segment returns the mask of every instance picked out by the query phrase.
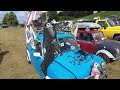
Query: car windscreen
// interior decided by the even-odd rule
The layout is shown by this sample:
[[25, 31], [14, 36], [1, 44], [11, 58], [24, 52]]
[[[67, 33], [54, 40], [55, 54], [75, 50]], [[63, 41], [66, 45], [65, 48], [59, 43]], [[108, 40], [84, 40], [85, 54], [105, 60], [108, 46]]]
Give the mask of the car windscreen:
[[106, 38], [102, 32], [97, 32], [93, 34], [93, 39], [94, 37], [95, 41], [103, 40], [107, 39]]
[[73, 37], [66, 37], [64, 38], [60, 38], [58, 39], [60, 43], [60, 50], [61, 52], [73, 50], [77, 49], [79, 47], [76, 41]]

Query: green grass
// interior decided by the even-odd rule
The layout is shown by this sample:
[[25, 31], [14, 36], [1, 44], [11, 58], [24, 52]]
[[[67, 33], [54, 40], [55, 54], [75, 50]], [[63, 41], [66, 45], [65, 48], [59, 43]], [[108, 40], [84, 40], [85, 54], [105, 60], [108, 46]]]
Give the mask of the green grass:
[[2, 51], [3, 55], [0, 54], [0, 79], [37, 79], [41, 78], [39, 76], [34, 69], [32, 65], [27, 63], [26, 56], [25, 45], [26, 47], [25, 40], [25, 32], [23, 28], [3, 28], [1, 29], [0, 30], [0, 47]]
[[102, 12], [90, 15], [83, 17], [74, 19], [76, 20], [83, 19], [93, 19], [95, 17], [100, 16], [101, 19], [108, 18], [109, 18], [109, 16], [113, 15], [117, 15], [119, 19], [120, 17], [120, 11], [105, 11], [103, 12]]

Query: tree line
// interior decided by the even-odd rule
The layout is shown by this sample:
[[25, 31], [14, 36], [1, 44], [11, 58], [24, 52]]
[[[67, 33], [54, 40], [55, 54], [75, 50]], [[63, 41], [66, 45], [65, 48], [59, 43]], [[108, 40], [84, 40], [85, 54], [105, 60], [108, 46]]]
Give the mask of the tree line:
[[48, 20], [50, 21], [54, 19], [57, 21], [62, 20], [71, 20], [75, 18], [79, 18], [85, 16], [93, 14], [93, 11], [62, 11], [58, 13], [56, 12], [58, 11], [48, 11], [48, 15], [49, 19]]
[[[47, 15], [48, 21], [50, 21], [54, 19], [57, 21], [67, 20], [71, 20], [75, 18], [78, 18], [92, 14], [93, 14], [93, 11], [62, 11], [58, 13], [56, 12], [58, 11], [48, 11], [46, 16], [46, 12], [42, 13], [42, 18], [41, 16], [42, 20], [45, 20]], [[2, 19], [2, 24], [10, 26], [17, 26], [19, 23], [17, 19], [17, 17], [12, 11], [10, 12], [5, 14], [3, 20]]]

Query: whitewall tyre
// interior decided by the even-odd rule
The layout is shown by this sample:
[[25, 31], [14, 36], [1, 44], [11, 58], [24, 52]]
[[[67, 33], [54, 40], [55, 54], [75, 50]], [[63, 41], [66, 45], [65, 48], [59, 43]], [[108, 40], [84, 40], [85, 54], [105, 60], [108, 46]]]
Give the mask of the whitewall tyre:
[[27, 57], [27, 61], [30, 65], [31, 64], [31, 60], [29, 51], [27, 50], [26, 49]]

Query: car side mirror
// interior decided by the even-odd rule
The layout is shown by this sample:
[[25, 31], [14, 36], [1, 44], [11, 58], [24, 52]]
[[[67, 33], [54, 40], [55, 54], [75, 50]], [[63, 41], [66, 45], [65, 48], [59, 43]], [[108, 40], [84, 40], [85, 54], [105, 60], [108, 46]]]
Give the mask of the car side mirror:
[[100, 27], [99, 29], [106, 29], [107, 27], [105, 25], [104, 27]]
[[101, 27], [98, 29], [103, 29], [105, 27]]
[[106, 27], [108, 26], [104, 26], [104, 29], [108, 28]]

